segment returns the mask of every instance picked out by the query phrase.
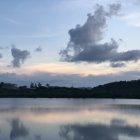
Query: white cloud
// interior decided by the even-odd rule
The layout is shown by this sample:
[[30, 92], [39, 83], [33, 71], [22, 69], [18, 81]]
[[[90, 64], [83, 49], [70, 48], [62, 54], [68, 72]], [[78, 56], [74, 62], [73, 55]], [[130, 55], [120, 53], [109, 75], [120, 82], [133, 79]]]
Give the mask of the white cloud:
[[131, 13], [122, 17], [121, 19], [127, 22], [127, 24], [132, 26], [139, 27], [140, 27], [140, 12], [136, 12], [138, 13]]

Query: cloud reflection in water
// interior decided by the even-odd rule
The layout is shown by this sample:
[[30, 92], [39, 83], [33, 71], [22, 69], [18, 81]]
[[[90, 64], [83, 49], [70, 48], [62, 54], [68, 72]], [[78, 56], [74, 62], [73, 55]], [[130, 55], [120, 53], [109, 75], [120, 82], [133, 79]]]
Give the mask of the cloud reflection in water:
[[119, 136], [121, 136], [122, 135], [136, 138], [140, 138], [140, 127], [136, 126], [132, 126], [127, 124], [128, 123], [124, 123], [124, 120], [119, 120], [117, 119], [115, 120], [116, 119], [112, 120], [110, 125], [100, 124], [89, 124], [81, 125], [79, 124], [65, 125], [61, 127], [60, 128], [60, 137], [61, 137], [66, 140], [100, 140], [119, 140]]
[[45, 99], [45, 103], [42, 103], [42, 99], [39, 99], [37, 103], [33, 102], [37, 100], [30, 99], [26, 105], [25, 102], [21, 103], [21, 100], [18, 99], [18, 103], [15, 104], [15, 100], [13, 106], [11, 106], [11, 101], [9, 104], [5, 103], [0, 103], [0, 140], [60, 140], [118, 140], [133, 140], [140, 139], [140, 103], [131, 104], [132, 101], [129, 100], [127, 104], [122, 101], [118, 103], [118, 100], [74, 100], [61, 100], [56, 99], [52, 100], [48, 99], [49, 100]]

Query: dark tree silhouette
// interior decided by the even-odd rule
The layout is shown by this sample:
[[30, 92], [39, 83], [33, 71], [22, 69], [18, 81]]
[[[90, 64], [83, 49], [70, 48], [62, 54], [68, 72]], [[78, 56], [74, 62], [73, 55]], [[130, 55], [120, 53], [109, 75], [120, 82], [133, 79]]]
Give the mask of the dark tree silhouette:
[[26, 86], [21, 86], [17, 87], [17, 85], [8, 83], [5, 83], [1, 82], [0, 85], [0, 97], [18, 97], [37, 98], [37, 97], [44, 98], [131, 98], [140, 99], [140, 80], [134, 80], [132, 81], [123, 81], [110, 83], [103, 85], [98, 86], [93, 88], [84, 88], [66, 87], [51, 86], [48, 84], [45, 85], [47, 86], [44, 86], [40, 83], [37, 84], [31, 83], [29, 88]]

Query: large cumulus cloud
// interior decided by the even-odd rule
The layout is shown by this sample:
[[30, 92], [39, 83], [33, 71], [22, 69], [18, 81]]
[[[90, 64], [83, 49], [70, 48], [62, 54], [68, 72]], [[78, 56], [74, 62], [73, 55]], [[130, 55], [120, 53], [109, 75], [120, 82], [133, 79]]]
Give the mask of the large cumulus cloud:
[[[70, 62], [80, 62], [84, 61], [85, 62], [92, 62], [96, 63], [109, 62], [111, 63], [111, 66], [117, 67], [121, 66], [121, 67], [125, 65], [125, 62], [132, 61], [136, 61], [140, 59], [140, 50], [132, 50], [123, 52], [119, 52], [118, 50], [119, 44], [116, 40], [112, 38], [109, 42], [102, 43], [104, 38], [104, 33], [107, 26], [107, 20], [111, 18], [112, 16], [116, 16], [120, 10], [122, 5], [118, 4], [111, 4], [108, 6], [108, 10], [107, 10], [102, 6], [101, 5], [97, 5], [96, 9], [93, 15], [88, 13], [88, 17], [86, 22], [81, 26], [82, 25], [78, 25], [73, 29], [69, 29], [70, 40], [66, 48], [60, 51], [60, 53], [62, 60]], [[118, 64], [114, 66], [115, 61]], [[124, 64], [122, 65], [118, 65], [119, 64]]]
[[13, 55], [12, 66], [15, 67], [20, 67], [21, 65], [22, 64], [23, 64], [26, 59], [30, 56], [30, 52], [26, 50], [22, 50], [18, 49], [13, 45], [11, 51], [12, 57]]

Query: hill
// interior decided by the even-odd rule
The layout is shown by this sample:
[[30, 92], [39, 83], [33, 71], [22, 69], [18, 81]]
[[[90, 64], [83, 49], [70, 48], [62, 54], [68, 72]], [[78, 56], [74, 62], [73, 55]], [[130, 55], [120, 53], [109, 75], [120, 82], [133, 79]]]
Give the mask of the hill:
[[139, 100], [140, 96], [140, 80], [135, 80], [131, 81], [122, 81], [110, 83], [103, 85], [98, 86], [92, 89], [93, 91], [96, 95], [96, 97], [114, 98], [138, 98]]

